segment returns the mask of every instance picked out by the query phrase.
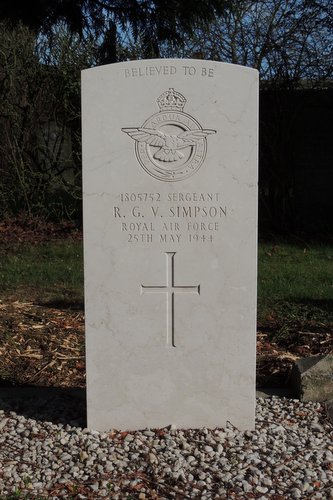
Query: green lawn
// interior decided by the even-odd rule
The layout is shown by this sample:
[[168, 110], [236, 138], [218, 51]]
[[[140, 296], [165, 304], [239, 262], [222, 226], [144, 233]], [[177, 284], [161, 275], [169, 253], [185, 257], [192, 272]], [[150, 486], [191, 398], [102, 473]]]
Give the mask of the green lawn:
[[288, 244], [275, 245], [265, 244], [259, 244], [258, 271], [258, 323], [264, 322], [269, 317], [274, 317], [279, 323], [297, 322], [301, 328], [307, 324], [316, 323], [326, 327], [333, 324], [333, 246], [323, 245], [300, 246]]
[[[299, 246], [283, 243], [276, 245], [261, 243], [259, 247], [258, 286], [258, 319], [260, 324], [273, 316], [278, 321], [294, 321], [301, 322], [314, 321], [328, 325], [333, 323], [333, 246], [325, 245]], [[83, 257], [82, 242], [56, 242], [33, 246], [27, 245], [11, 250], [0, 247], [0, 290], [3, 295], [11, 294], [28, 299], [36, 296], [40, 299], [68, 303], [83, 303]]]
[[55, 242], [37, 245], [25, 245], [12, 250], [5, 249], [0, 247], [0, 292], [7, 294], [13, 294], [17, 293], [19, 297], [27, 300], [37, 297], [41, 300], [72, 302], [83, 303], [83, 246], [81, 242], [69, 242]]

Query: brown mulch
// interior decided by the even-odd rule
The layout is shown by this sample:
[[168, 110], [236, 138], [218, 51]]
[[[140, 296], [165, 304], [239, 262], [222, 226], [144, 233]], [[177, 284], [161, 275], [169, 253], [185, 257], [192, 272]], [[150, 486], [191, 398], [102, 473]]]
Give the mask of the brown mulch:
[[84, 332], [84, 311], [68, 310], [34, 304], [33, 302], [7, 301], [0, 302], [0, 385], [31, 385], [61, 387], [85, 387]]
[[5, 219], [0, 222], [0, 239], [2, 248], [5, 248], [9, 246], [12, 248], [23, 243], [38, 244], [45, 242], [61, 240], [67, 239], [72, 240], [82, 240], [82, 232], [72, 221], [63, 221], [59, 222], [45, 221], [44, 219], [36, 217], [29, 217], [23, 214], [13, 218], [9, 218]]
[[[82, 309], [65, 308], [56, 304], [42, 305], [32, 302], [14, 300], [10, 297], [0, 302], [0, 385], [31, 385], [61, 387], [85, 387], [84, 328], [84, 313]], [[285, 345], [272, 341], [272, 332], [274, 325], [266, 326], [266, 331], [261, 328], [257, 335], [257, 386], [281, 386], [288, 385], [292, 368], [296, 360], [300, 358], [320, 354], [326, 354], [332, 351], [333, 341], [333, 331], [309, 331], [297, 332], [296, 339], [293, 344]]]

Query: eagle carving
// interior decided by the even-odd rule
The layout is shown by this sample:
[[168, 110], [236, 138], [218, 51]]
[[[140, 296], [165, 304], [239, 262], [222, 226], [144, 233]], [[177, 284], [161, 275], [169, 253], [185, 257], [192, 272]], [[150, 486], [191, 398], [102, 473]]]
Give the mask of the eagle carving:
[[203, 129], [184, 131], [177, 135], [170, 135], [155, 129], [139, 127], [140, 128], [122, 128], [122, 131], [128, 134], [133, 139], [139, 142], [143, 142], [151, 146], [159, 148], [153, 155], [154, 158], [163, 162], [174, 162], [184, 157], [184, 154], [180, 150], [194, 145], [208, 135], [217, 133], [215, 130], [207, 129]]

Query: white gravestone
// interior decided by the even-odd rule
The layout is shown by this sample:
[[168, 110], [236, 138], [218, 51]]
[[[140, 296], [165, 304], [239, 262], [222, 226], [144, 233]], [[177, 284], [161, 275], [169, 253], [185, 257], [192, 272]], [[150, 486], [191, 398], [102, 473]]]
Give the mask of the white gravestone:
[[159, 428], [173, 424], [179, 428], [222, 427], [229, 421], [240, 430], [254, 427], [255, 390], [256, 263], [257, 221], [257, 133], [258, 71], [244, 67], [209, 61], [164, 59], [119, 63], [83, 71], [83, 152], [87, 381], [88, 426], [99, 430]]

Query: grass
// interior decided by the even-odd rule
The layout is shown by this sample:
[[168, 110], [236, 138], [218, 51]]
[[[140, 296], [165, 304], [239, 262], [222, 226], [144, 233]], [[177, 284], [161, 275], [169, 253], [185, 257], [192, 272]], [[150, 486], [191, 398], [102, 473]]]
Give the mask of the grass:
[[[301, 325], [311, 321], [326, 325], [333, 325], [333, 246], [323, 245], [300, 246], [282, 243], [277, 245], [262, 243], [259, 246], [258, 285], [258, 322], [263, 323], [272, 316], [276, 322], [285, 326], [295, 321]], [[4, 294], [12, 293], [28, 299], [31, 294], [47, 301], [52, 301], [70, 305], [76, 303], [83, 304], [83, 256], [82, 243], [69, 241], [47, 243], [36, 245], [26, 245], [13, 249], [0, 248], [0, 291]]]
[[327, 246], [319, 246], [308, 248], [304, 248], [294, 245], [279, 245], [271, 246], [267, 244], [261, 244], [259, 247], [259, 294], [261, 298], [268, 297], [278, 299], [315, 300], [319, 301], [333, 299], [333, 247]]
[[303, 247], [290, 244], [273, 245], [265, 244], [260, 244], [259, 248], [258, 271], [258, 323], [264, 323], [268, 319], [274, 318], [281, 335], [288, 335], [291, 326], [297, 324], [299, 328], [305, 328], [315, 324], [319, 327], [332, 327], [333, 323], [333, 247], [328, 245], [314, 245]]
[[37, 296], [43, 299], [62, 302], [83, 302], [83, 247], [81, 242], [54, 242], [37, 245], [25, 245], [14, 249], [0, 248], [0, 291], [4, 294], [16, 293], [21, 297], [25, 295], [25, 299], [29, 299], [29, 296]]

